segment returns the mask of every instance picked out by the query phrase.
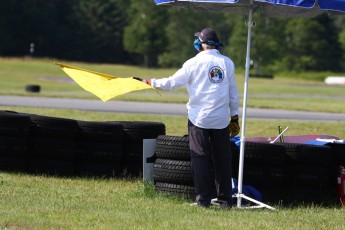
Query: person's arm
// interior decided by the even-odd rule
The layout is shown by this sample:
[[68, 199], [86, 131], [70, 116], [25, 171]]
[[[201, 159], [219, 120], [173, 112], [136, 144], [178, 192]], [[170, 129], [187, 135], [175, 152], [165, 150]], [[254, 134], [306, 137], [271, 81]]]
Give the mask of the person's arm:
[[173, 76], [167, 78], [157, 79], [143, 79], [142, 81], [150, 85], [155, 88], [168, 91], [171, 91], [182, 86], [187, 84], [189, 79], [186, 69], [183, 67], [177, 71]]

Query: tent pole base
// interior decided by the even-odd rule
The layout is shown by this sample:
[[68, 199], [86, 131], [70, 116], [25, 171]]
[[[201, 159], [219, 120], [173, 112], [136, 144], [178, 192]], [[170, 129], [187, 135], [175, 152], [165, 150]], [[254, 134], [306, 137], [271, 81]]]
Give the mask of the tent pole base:
[[259, 208], [266, 208], [271, 210], [275, 210], [276, 209], [268, 205], [251, 198], [247, 196], [242, 193], [238, 193], [232, 196], [235, 197], [238, 199], [245, 199], [251, 202], [257, 204], [253, 206], [243, 206], [238, 204], [237, 207], [238, 208], [250, 209]]

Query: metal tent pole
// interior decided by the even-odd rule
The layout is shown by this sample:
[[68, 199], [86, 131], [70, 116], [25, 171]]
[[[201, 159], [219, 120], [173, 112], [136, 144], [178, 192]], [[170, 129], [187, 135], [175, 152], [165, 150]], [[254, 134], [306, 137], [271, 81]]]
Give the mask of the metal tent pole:
[[246, 196], [242, 193], [243, 189], [243, 172], [244, 162], [245, 140], [246, 123], [247, 101], [247, 94], [249, 77], [250, 59], [251, 36], [251, 33], [253, 25], [252, 17], [253, 15], [253, 0], [251, 0], [250, 3], [251, 6], [249, 11], [248, 24], [247, 23], [248, 29], [247, 42], [246, 59], [245, 70], [244, 93], [243, 101], [242, 118], [242, 126], [241, 130], [240, 149], [239, 165], [238, 178], [238, 192], [235, 196], [237, 197], [237, 207], [241, 209], [242, 203], [242, 198], [246, 199], [254, 203], [258, 204], [258, 208], [264, 207], [275, 210], [274, 209], [274, 208], [264, 204], [251, 198]]

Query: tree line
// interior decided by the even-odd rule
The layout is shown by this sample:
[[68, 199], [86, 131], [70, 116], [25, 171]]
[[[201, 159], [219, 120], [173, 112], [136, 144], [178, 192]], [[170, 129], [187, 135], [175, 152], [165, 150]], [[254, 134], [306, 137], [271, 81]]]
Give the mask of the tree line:
[[[221, 52], [232, 58], [237, 66], [244, 66], [247, 40], [246, 16], [215, 12], [204, 12], [167, 6], [155, 6], [154, 0], [49, 0], [9, 0], [0, 2], [0, 56], [17, 56], [32, 55], [38, 57], [53, 57], [62, 59], [101, 63], [101, 62], [142, 65], [150, 67], [179, 67], [185, 60], [197, 54], [193, 47], [194, 33], [205, 27], [212, 27], [217, 33], [224, 46]], [[345, 33], [344, 16], [334, 16], [322, 15], [316, 18], [308, 19], [300, 18], [291, 19], [269, 18], [265, 17], [258, 12], [253, 18], [256, 23], [252, 31], [251, 58], [256, 71], [261, 72], [271, 72], [288, 70], [303, 71], [344, 71], [345, 51]]]

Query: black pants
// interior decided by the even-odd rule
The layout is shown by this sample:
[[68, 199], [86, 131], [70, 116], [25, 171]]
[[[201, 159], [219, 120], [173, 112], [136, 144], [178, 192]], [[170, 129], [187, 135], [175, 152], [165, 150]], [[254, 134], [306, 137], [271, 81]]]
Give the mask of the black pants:
[[[212, 183], [215, 183], [218, 200], [225, 202], [230, 206], [232, 203], [232, 197], [231, 193], [232, 189], [232, 183], [231, 179], [232, 177], [230, 144], [229, 127], [222, 129], [206, 129], [200, 128], [188, 121], [188, 129], [189, 137], [190, 153], [194, 175], [194, 182], [196, 193], [196, 200], [198, 204], [209, 207], [211, 199], [216, 198], [212, 196]], [[215, 182], [211, 181], [209, 168], [210, 164], [210, 158], [213, 165], [215, 177]]]

